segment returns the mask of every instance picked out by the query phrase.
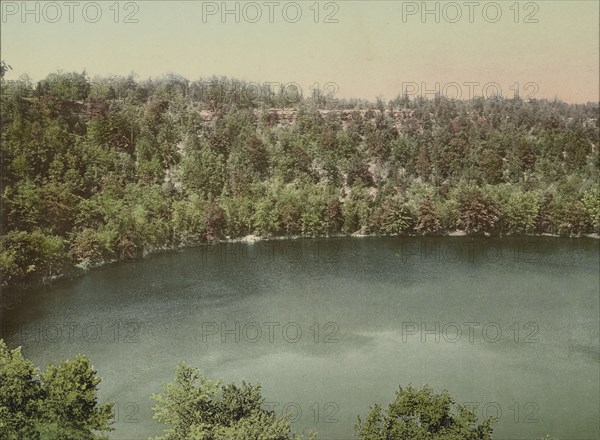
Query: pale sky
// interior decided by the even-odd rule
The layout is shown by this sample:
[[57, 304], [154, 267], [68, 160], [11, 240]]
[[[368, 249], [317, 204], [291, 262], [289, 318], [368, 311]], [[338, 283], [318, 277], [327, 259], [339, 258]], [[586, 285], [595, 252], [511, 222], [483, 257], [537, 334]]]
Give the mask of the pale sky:
[[[193, 80], [222, 75], [260, 83], [271, 82], [298, 82], [306, 95], [313, 84], [336, 83], [328, 87], [337, 97], [392, 98], [408, 86], [414, 95], [426, 90], [435, 91], [437, 82], [442, 93], [451, 97], [483, 94], [484, 84], [488, 93], [494, 93], [496, 82], [504, 96], [511, 96], [517, 83], [522, 97], [557, 98], [569, 102], [599, 101], [599, 28], [599, 1], [487, 1], [427, 2], [425, 6], [435, 12], [422, 17], [423, 2], [387, 1], [316, 1], [292, 1], [224, 2], [228, 9], [239, 8], [239, 24], [234, 13], [221, 17], [222, 2], [178, 1], [152, 1], [116, 2], [25, 2], [28, 12], [23, 16], [24, 2], [2, 1], [1, 57], [15, 69], [7, 74], [7, 79], [15, 79], [24, 73], [37, 81], [56, 71], [87, 71], [90, 77], [135, 72], [140, 80], [173, 72]], [[124, 23], [127, 14], [138, 22]], [[324, 23], [327, 15], [334, 22]], [[298, 11], [303, 13], [294, 24]]]

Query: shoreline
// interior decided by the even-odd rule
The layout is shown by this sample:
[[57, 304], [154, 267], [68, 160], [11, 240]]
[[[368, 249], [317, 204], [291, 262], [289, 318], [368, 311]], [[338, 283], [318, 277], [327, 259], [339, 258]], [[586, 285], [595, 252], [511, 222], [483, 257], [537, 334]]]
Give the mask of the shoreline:
[[[358, 231], [351, 234], [337, 234], [325, 236], [316, 236], [312, 237], [299, 235], [289, 236], [260, 236], [252, 233], [246, 236], [233, 238], [227, 237], [206, 242], [159, 246], [144, 251], [140, 257], [129, 259], [111, 259], [88, 265], [83, 262], [73, 266], [59, 274], [26, 283], [0, 287], [0, 301], [4, 295], [2, 295], [2, 290], [15, 291], [21, 291], [25, 289], [47, 286], [52, 286], [57, 280], [74, 279], [85, 275], [95, 269], [116, 263], [130, 261], [141, 261], [150, 256], [168, 252], [178, 251], [203, 246], [212, 246], [222, 244], [230, 244], [241, 243], [249, 245], [266, 241], [333, 239], [344, 238], [428, 238], [456, 237], [479, 238], [489, 239], [522, 237], [543, 238], [586, 239], [600, 240], [600, 234], [594, 233], [567, 236], [546, 233], [538, 234], [506, 234], [492, 235], [488, 233], [480, 234], [469, 234], [461, 230], [457, 230], [442, 234], [365, 234]], [[10, 296], [11, 292], [6, 296]]]

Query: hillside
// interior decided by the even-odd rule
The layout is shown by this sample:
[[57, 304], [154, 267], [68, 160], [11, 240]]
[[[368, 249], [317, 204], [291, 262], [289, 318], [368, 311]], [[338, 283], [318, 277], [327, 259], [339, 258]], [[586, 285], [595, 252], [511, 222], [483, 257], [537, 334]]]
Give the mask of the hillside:
[[0, 263], [4, 286], [52, 278], [77, 267], [89, 267], [109, 261], [139, 257], [154, 250], [255, 234], [261, 236], [329, 236], [343, 234], [445, 234], [459, 229], [469, 234], [545, 234], [578, 235], [600, 231], [599, 173], [600, 165], [598, 103], [571, 105], [559, 102], [480, 98], [468, 101], [410, 99], [401, 96], [391, 102], [333, 101], [317, 94], [305, 99], [272, 92], [249, 98], [234, 80], [213, 79], [212, 88], [174, 76], [138, 83], [132, 77], [89, 80], [85, 74], [60, 73], [34, 84], [27, 80], [2, 81], [2, 245]]

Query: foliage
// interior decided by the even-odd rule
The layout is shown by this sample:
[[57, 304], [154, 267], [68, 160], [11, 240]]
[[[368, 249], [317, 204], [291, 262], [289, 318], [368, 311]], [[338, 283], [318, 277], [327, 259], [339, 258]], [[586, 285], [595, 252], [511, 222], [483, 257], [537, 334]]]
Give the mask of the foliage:
[[475, 413], [460, 405], [453, 411], [454, 400], [447, 391], [437, 394], [428, 385], [418, 390], [408, 385], [407, 389], [400, 387], [393, 402], [389, 404], [385, 410], [377, 404], [372, 406], [364, 422], [359, 415], [355, 430], [360, 440], [401, 440], [405, 439], [418, 440], [483, 440], [492, 438], [494, 419], [488, 418], [478, 425]]
[[494, 198], [501, 213], [501, 230], [505, 231], [512, 234], [519, 234], [532, 233], [535, 229], [541, 206], [541, 200], [540, 193], [532, 191], [525, 192], [518, 188], [502, 185], [495, 188]]
[[31, 232], [21, 231], [11, 231], [0, 237], [0, 270], [2, 274], [2, 284], [6, 285], [35, 280], [40, 274], [45, 278], [60, 275], [68, 259], [63, 237], [50, 234], [39, 229], [35, 229]]
[[12, 67], [9, 65], [3, 60], [1, 61], [0, 62], [0, 78], [3, 78], [6, 73], [8, 70], [12, 70]]
[[96, 431], [110, 431], [109, 423], [112, 416], [112, 404], [99, 405], [97, 393], [101, 379], [96, 376], [96, 372], [88, 359], [81, 355], [57, 365], [50, 365], [43, 374], [28, 360], [23, 357], [20, 348], [10, 350], [0, 338], [0, 406], [0, 432], [8, 439], [61, 439], [77, 440], [101, 438], [107, 438]]
[[0, 255], [3, 286], [47, 280], [71, 270], [73, 266], [88, 268], [110, 261], [139, 257], [158, 249], [248, 235], [313, 237], [340, 234], [444, 234], [460, 228], [470, 234], [520, 234], [543, 233], [578, 235], [600, 230], [599, 192], [600, 168], [598, 104], [572, 105], [556, 102], [513, 99], [435, 100], [397, 98], [387, 103], [354, 100], [331, 102], [322, 96], [292, 97], [289, 90], [268, 90], [249, 94], [247, 82], [223, 78], [192, 82], [176, 75], [137, 82], [134, 75], [90, 80], [86, 72], [56, 72], [35, 84], [26, 75], [16, 80], [2, 79], [3, 91], [0, 104], [2, 233]]
[[600, 189], [596, 188], [585, 193], [582, 200], [586, 210], [589, 216], [589, 220], [593, 227], [596, 233], [600, 233]]
[[438, 213], [438, 209], [434, 201], [430, 198], [426, 198], [418, 205], [418, 222], [414, 229], [417, 232], [425, 234], [437, 234], [442, 228], [440, 221], [440, 217]]
[[0, 395], [0, 430], [8, 434], [8, 438], [33, 438], [36, 433], [36, 421], [39, 411], [37, 404], [42, 395], [42, 386], [36, 379], [38, 372], [31, 362], [22, 356], [20, 348], [9, 350], [2, 340], [0, 340]]
[[165, 429], [165, 435], [158, 438], [165, 440], [287, 440], [300, 440], [299, 436], [293, 434], [288, 417], [277, 417], [274, 412], [263, 409], [264, 400], [260, 385], [254, 385], [243, 382], [240, 387], [233, 384], [222, 385], [220, 381], [210, 381], [198, 370], [181, 363], [177, 366], [175, 381], [165, 385], [163, 393], [155, 394], [151, 397], [157, 404], [153, 407], [154, 419], [170, 426]]
[[[101, 381], [89, 360], [83, 354], [57, 365], [51, 365], [42, 373], [22, 355], [20, 348], [9, 349], [0, 338], [0, 435], [7, 440], [28, 439], [71, 440], [108, 439], [103, 433], [111, 431], [112, 404], [98, 405], [98, 386]], [[153, 419], [167, 426], [159, 440], [303, 440], [292, 430], [289, 415], [279, 417], [271, 410], [264, 409], [265, 402], [260, 385], [243, 382], [240, 386], [210, 380], [198, 370], [180, 362], [176, 369], [174, 381], [163, 385], [163, 392], [153, 394]], [[455, 402], [447, 390], [437, 394], [427, 384], [418, 390], [410, 386], [396, 390], [395, 399], [385, 409], [375, 403], [364, 420], [359, 415], [355, 430], [360, 440], [491, 440], [495, 421], [491, 416], [480, 423], [474, 412]], [[316, 440], [316, 433], [309, 433], [308, 440]]]
[[377, 230], [384, 234], [401, 234], [408, 231], [411, 227], [413, 223], [413, 216], [408, 207], [400, 201], [396, 199], [388, 199], [375, 209], [372, 215], [371, 220], [372, 229]]
[[495, 200], [489, 195], [485, 193], [479, 188], [470, 187], [465, 189], [458, 197], [458, 201], [460, 205], [460, 212], [459, 225], [466, 233], [489, 233], [496, 232], [498, 223], [501, 217], [501, 213]]

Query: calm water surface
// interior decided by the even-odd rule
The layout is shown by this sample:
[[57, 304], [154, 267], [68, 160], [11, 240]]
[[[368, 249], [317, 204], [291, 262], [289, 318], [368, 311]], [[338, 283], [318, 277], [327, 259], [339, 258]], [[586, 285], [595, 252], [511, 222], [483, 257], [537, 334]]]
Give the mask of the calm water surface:
[[590, 239], [525, 238], [483, 239], [449, 237], [445, 238], [371, 238], [283, 241], [209, 246], [156, 255], [142, 261], [109, 265], [74, 280], [64, 280], [51, 287], [31, 289], [0, 308], [3, 336], [11, 346], [22, 345], [24, 354], [43, 367], [81, 353], [88, 354], [102, 379], [101, 399], [116, 403], [118, 410], [112, 439], [140, 439], [160, 434], [163, 427], [152, 420], [150, 395], [172, 380], [178, 360], [194, 365], [216, 380], [261, 382], [266, 399], [276, 412], [290, 411], [296, 431], [318, 430], [320, 439], [351, 439], [357, 414], [365, 415], [373, 403], [388, 404], [398, 386], [430, 384], [437, 390], [446, 389], [460, 402], [475, 407], [479, 415], [497, 416], [496, 438], [516, 439], [541, 437], [547, 433], [563, 439], [596, 439], [600, 437], [599, 272], [599, 241]]

